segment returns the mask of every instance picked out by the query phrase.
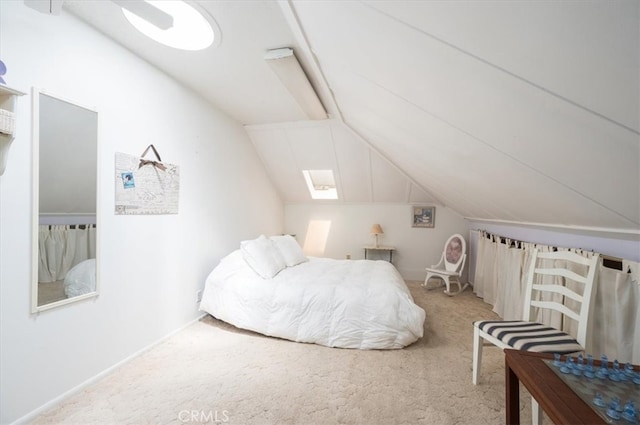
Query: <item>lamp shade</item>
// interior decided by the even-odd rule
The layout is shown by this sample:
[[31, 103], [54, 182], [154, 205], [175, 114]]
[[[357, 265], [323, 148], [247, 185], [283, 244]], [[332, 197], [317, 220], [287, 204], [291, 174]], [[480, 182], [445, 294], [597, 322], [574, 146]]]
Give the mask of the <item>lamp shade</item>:
[[376, 234], [374, 235], [382, 234], [384, 233], [380, 225], [381, 224], [375, 224], [371, 227], [370, 232], [372, 234]]

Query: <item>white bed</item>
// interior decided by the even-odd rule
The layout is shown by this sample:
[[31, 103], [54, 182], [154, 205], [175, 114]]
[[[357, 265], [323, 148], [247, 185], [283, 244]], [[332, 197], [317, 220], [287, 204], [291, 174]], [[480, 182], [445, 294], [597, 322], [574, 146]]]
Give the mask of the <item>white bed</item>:
[[[207, 278], [200, 309], [221, 320], [240, 328], [294, 341], [319, 344], [332, 347], [367, 349], [397, 349], [407, 346], [422, 337], [425, 311], [415, 304], [409, 291], [395, 267], [386, 261], [356, 260], [336, 260], [324, 258], [305, 257], [293, 237], [267, 237], [262, 236], [256, 240], [243, 242], [241, 248], [226, 256]], [[261, 249], [254, 249], [256, 244], [261, 245]]]
[[82, 261], [69, 270], [66, 275], [63, 282], [65, 294], [68, 298], [72, 298], [84, 294], [96, 291], [96, 262], [95, 258]]

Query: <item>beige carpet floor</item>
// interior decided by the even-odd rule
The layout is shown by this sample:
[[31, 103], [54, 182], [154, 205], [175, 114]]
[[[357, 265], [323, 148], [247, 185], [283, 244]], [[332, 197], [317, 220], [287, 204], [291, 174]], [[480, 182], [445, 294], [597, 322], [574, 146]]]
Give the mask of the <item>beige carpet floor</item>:
[[[208, 316], [186, 328], [34, 420], [35, 424], [188, 424], [199, 423], [260, 424], [498, 424], [505, 422], [504, 391], [504, 363], [502, 351], [494, 348], [485, 348], [480, 384], [474, 387], [471, 382], [472, 352], [472, 320], [496, 317], [491, 308], [469, 290], [455, 297], [448, 297], [439, 289], [426, 291], [418, 282], [407, 282], [416, 302], [426, 310], [425, 335], [421, 340], [403, 350], [383, 351], [363, 351], [331, 348], [276, 339], [237, 329]], [[521, 423], [530, 423], [530, 398], [521, 390]]]
[[38, 306], [44, 305], [65, 299], [67, 298], [64, 289], [64, 280], [60, 280], [53, 282], [38, 282]]

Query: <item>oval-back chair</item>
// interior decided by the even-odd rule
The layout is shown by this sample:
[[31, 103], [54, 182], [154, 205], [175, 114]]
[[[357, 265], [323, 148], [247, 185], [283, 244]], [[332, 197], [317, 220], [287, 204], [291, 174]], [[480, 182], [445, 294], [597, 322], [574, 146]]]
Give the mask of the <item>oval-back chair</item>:
[[[467, 283], [463, 285], [460, 280], [466, 260], [466, 242], [463, 236], [459, 234], [453, 234], [445, 243], [441, 258], [438, 264], [426, 268], [427, 272], [423, 286], [429, 289], [434, 289], [428, 287], [429, 278], [436, 277], [441, 279], [446, 288], [444, 292], [448, 295], [452, 296], [461, 293], [469, 285]], [[451, 292], [450, 287], [452, 283], [458, 284], [458, 292]]]

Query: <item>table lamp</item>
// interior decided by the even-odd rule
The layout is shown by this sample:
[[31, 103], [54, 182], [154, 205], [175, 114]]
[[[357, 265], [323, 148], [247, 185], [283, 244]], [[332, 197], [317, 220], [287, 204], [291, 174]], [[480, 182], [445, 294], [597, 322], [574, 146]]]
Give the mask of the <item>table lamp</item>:
[[369, 232], [375, 236], [375, 242], [374, 247], [378, 248], [378, 235], [382, 234], [384, 233], [380, 225], [381, 224], [374, 224], [371, 228]]

